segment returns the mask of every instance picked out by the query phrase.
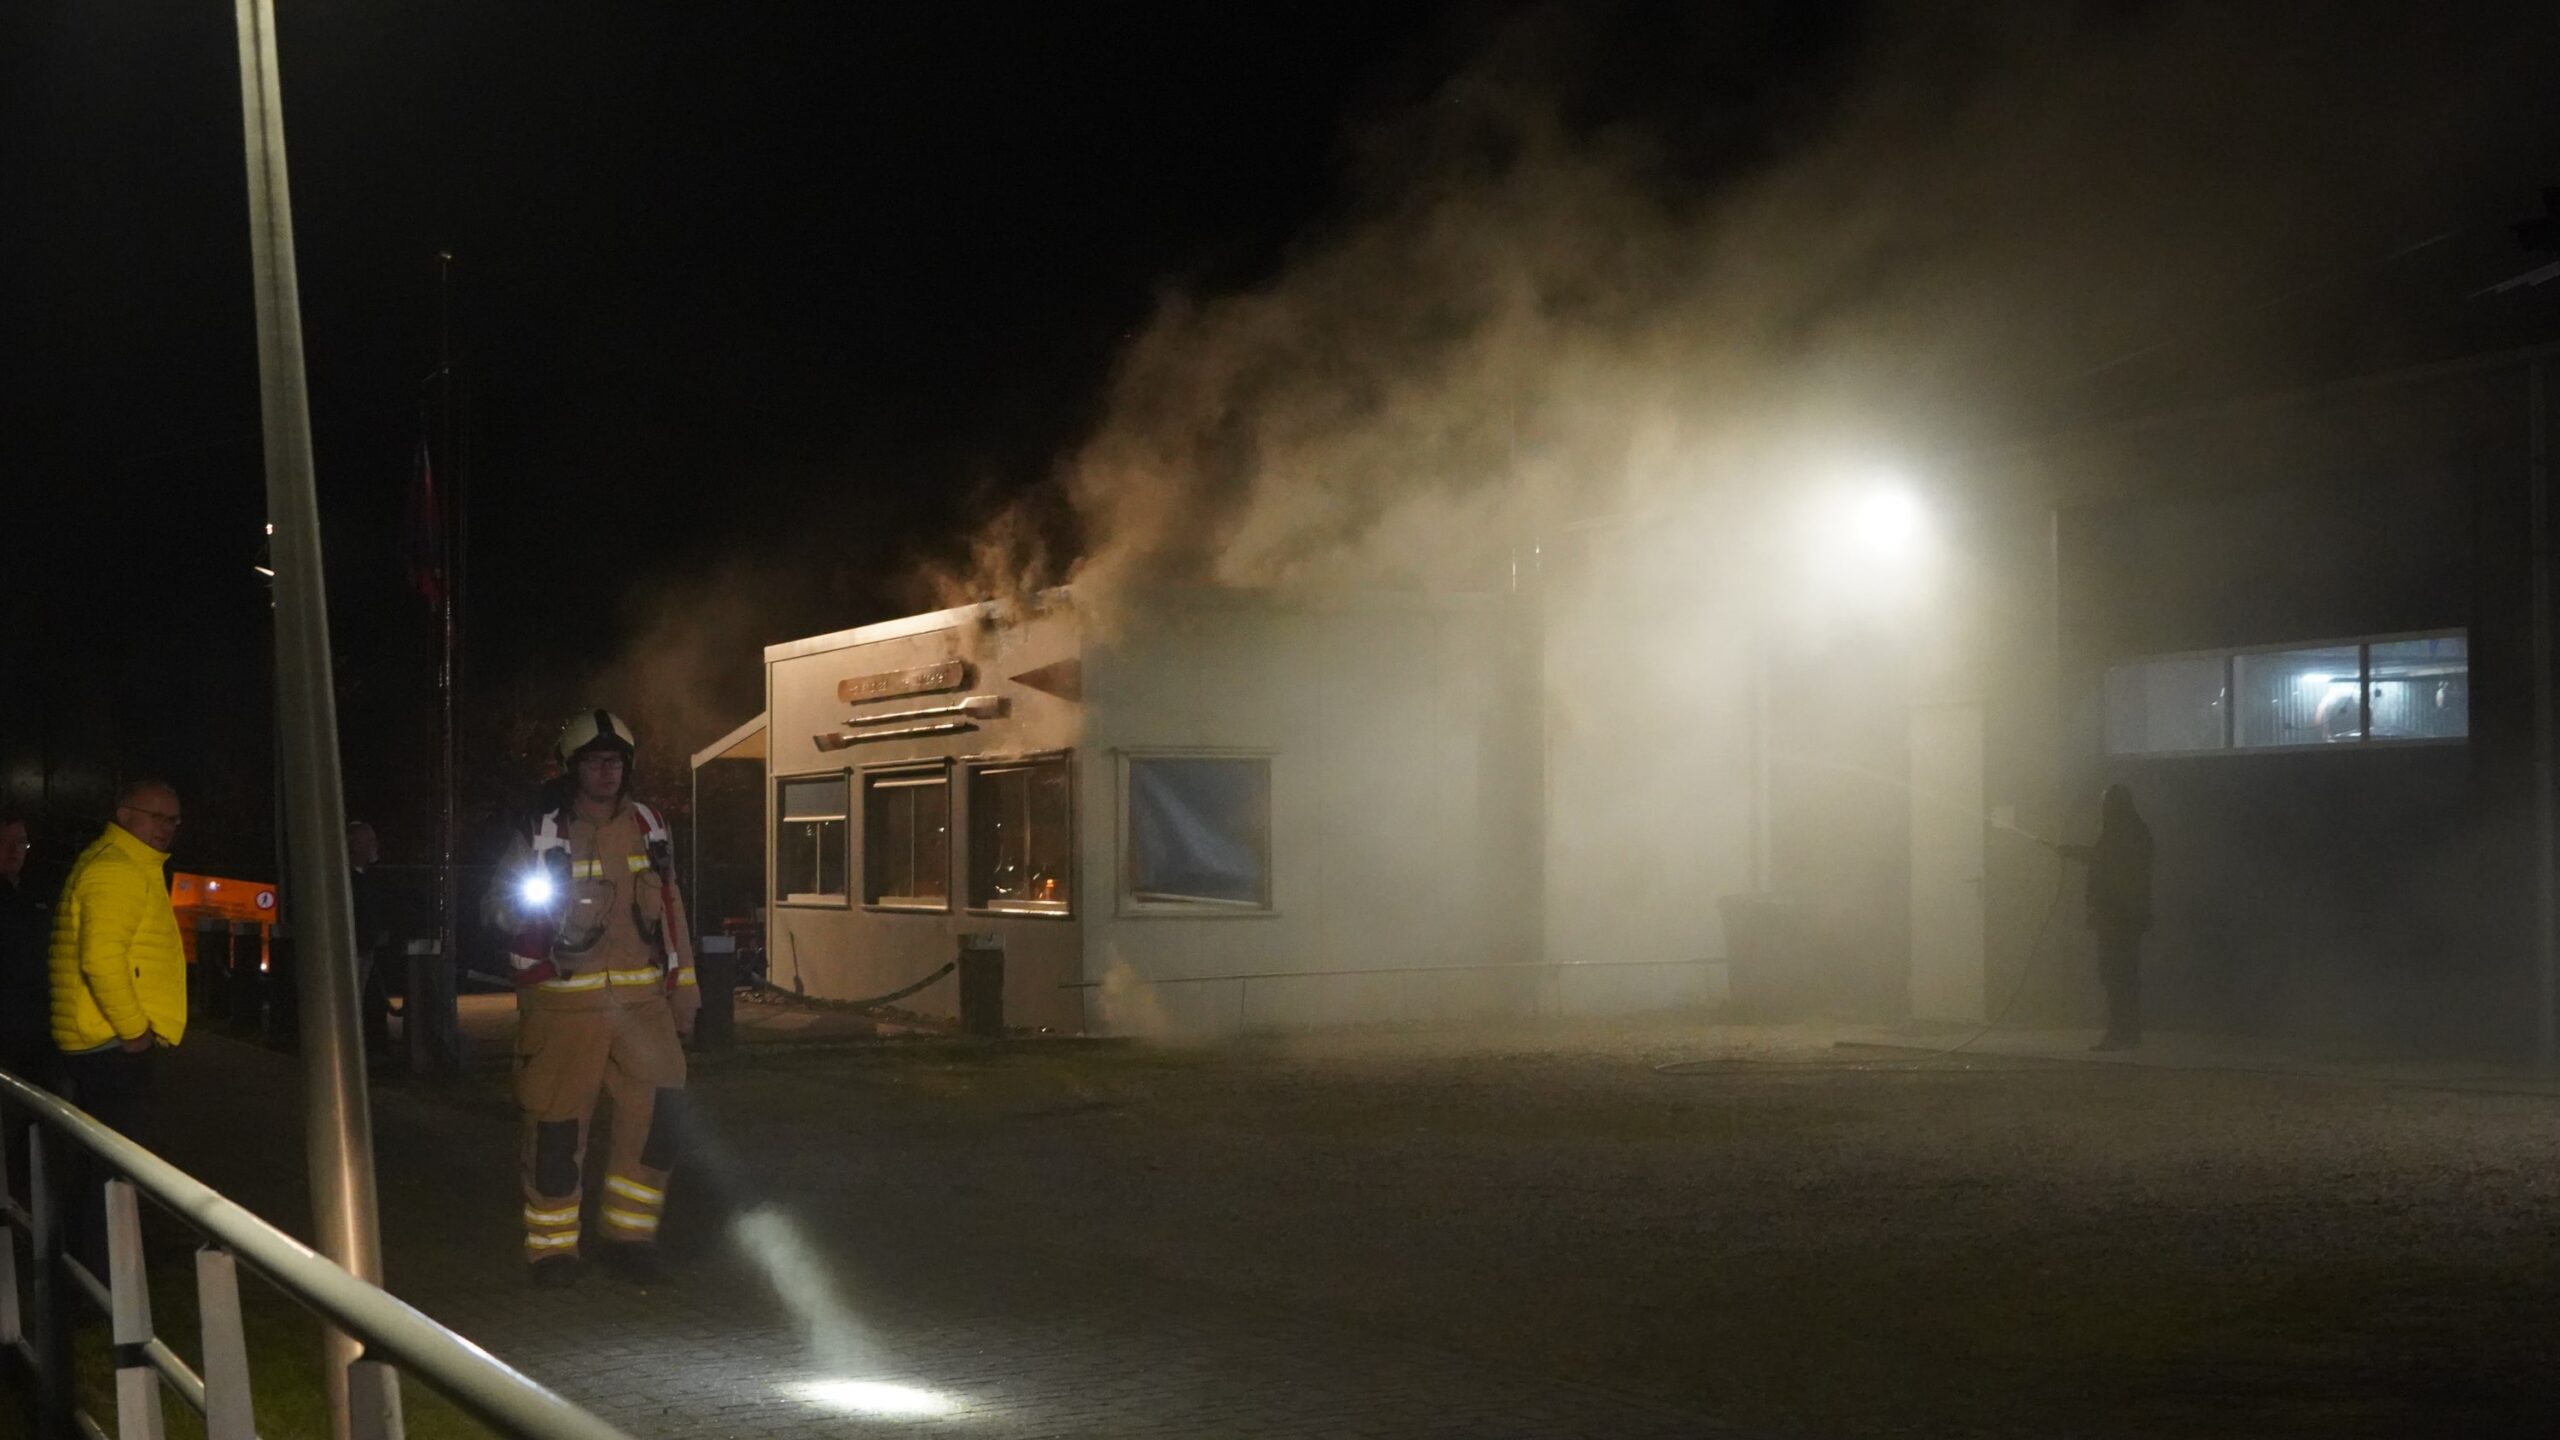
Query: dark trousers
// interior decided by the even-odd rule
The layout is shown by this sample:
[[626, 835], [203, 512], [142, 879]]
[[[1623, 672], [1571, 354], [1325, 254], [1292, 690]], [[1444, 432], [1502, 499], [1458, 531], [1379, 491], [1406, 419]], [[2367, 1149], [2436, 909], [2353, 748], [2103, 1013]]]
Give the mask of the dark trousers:
[[2139, 965], [2142, 932], [2133, 930], [2101, 929], [2096, 932], [2099, 975], [2105, 992], [2107, 1013], [2106, 1038], [2129, 1043], [2140, 1040], [2141, 1032]]
[[[118, 1047], [61, 1057], [60, 1072], [64, 1097], [106, 1126], [139, 1143], [145, 1143], [140, 1131], [145, 1121], [159, 1052], [157, 1048], [131, 1053]], [[103, 1186], [113, 1173], [90, 1157], [86, 1149], [73, 1146], [62, 1171], [72, 1183], [66, 1195], [66, 1237], [72, 1253], [104, 1281], [107, 1277], [107, 1247]]]

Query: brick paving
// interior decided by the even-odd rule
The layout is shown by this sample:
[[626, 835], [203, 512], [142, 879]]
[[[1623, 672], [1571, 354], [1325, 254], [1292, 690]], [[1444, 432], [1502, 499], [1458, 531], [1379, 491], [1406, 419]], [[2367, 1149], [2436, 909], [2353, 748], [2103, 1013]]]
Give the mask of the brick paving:
[[[457, 1092], [377, 1091], [386, 1247], [394, 1290], [637, 1435], [1270, 1436], [2358, 1436], [2547, 1434], [2560, 1391], [2560, 1155], [2547, 1086], [2397, 1071], [2244, 1074], [2246, 1057], [2163, 1045], [2161, 1066], [2065, 1064], [2048, 1055], [1841, 1058], [1824, 1037], [1667, 1028], [1516, 1036], [1347, 1036], [1205, 1056], [1054, 1044], [765, 1047], [698, 1070], [702, 1142], [673, 1188], [666, 1234], [682, 1283], [643, 1295], [601, 1274], [564, 1296], [525, 1288], [515, 1254], [510, 1117], [491, 1076]], [[210, 1035], [181, 1051], [156, 1141], [173, 1159], [299, 1229], [301, 1180], [272, 1143], [296, 1105], [292, 1061]], [[950, 1414], [908, 1419], [831, 1411], [790, 1388], [823, 1381], [881, 1381], [949, 1399]], [[790, 1304], [736, 1242], [742, 1217], [778, 1266]], [[1705, 1059], [1707, 1074], [1669, 1078], [1651, 1065]]]
[[[515, 1259], [510, 1120], [491, 1085], [459, 1096], [377, 1088], [376, 1139], [389, 1281], [396, 1294], [637, 1436], [771, 1436], [947, 1433], [992, 1436], [1701, 1436], [1725, 1433], [1696, 1410], [1402, 1339], [1336, 1316], [1084, 1258], [1074, 1237], [1023, 1224], [1022, 1215], [953, 1204], [922, 1174], [875, 1174], [861, 1148], [807, 1153], [779, 1167], [808, 1187], [791, 1207], [822, 1252], [857, 1256], [836, 1281], [856, 1334], [825, 1357], [764, 1275], [725, 1238], [745, 1202], [698, 1172], [678, 1183], [667, 1224], [677, 1283], [644, 1293], [599, 1272], [566, 1294], [531, 1291]], [[277, 1164], [275, 1117], [292, 1113], [297, 1077], [291, 1058], [205, 1034], [184, 1049], [154, 1130], [162, 1153], [299, 1234], [307, 1212], [298, 1171]], [[949, 1401], [952, 1411], [931, 1417], [850, 1414], [797, 1396], [790, 1387], [833, 1378], [893, 1383]], [[772, 1085], [726, 1085], [716, 1068], [697, 1085], [707, 1113], [733, 1137], [756, 1130], [750, 1113], [720, 1114], [732, 1088], [765, 1100]]]

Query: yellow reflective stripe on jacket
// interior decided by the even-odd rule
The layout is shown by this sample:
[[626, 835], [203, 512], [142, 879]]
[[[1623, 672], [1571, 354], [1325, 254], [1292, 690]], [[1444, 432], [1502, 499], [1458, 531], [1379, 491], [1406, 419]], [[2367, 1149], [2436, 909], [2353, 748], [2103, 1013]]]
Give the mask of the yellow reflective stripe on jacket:
[[603, 873], [600, 860], [590, 859], [572, 861], [571, 872], [573, 878], [599, 878]]
[[664, 972], [654, 968], [590, 972], [541, 982], [537, 988], [549, 991], [584, 991], [602, 988], [609, 984], [620, 986], [646, 986], [659, 984]]
[[523, 1211], [525, 1223], [530, 1227], [547, 1227], [574, 1226], [579, 1217], [579, 1207], [573, 1205], [559, 1209], [544, 1211], [527, 1206]]
[[698, 983], [694, 971], [690, 965], [677, 970], [674, 983], [679, 987], [694, 986]]
[[616, 1228], [644, 1232], [655, 1232], [660, 1226], [659, 1217], [607, 1207], [601, 1212], [607, 1224]]
[[633, 873], [640, 873], [649, 870], [651, 866], [649, 858], [644, 853], [627, 856], [629, 869]]
[[650, 1187], [617, 1175], [608, 1177], [605, 1184], [608, 1190], [644, 1204], [657, 1205], [664, 1201], [664, 1191]]
[[544, 1250], [576, 1247], [579, 1237], [574, 1231], [566, 1234], [548, 1235], [528, 1235], [525, 1239], [525, 1246], [531, 1250]]

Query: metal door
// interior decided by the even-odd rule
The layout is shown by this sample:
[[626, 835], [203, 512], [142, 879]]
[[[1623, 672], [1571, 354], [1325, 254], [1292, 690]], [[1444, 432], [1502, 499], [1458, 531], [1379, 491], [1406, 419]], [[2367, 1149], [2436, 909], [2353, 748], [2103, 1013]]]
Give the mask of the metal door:
[[1987, 999], [1983, 889], [1985, 861], [1983, 722], [1978, 703], [1916, 705], [1909, 716], [1910, 805], [1910, 1001], [1913, 1018], [1978, 1023], [1985, 1019]]

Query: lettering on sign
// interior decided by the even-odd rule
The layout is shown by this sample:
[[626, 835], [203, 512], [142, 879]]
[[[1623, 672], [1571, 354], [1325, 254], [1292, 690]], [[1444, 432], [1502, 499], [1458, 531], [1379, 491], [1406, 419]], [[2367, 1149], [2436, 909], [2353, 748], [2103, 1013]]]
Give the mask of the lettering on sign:
[[969, 663], [963, 660], [953, 659], [932, 665], [847, 678], [839, 682], [837, 693], [841, 702], [850, 704], [931, 694], [965, 688], [971, 680]]

